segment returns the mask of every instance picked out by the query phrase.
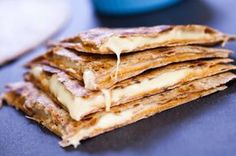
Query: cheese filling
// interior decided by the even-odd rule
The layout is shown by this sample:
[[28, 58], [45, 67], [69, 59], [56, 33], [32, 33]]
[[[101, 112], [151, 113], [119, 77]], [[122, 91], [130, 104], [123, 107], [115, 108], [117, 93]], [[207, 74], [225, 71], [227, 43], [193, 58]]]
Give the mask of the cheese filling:
[[[59, 102], [67, 108], [72, 118], [79, 121], [83, 116], [88, 114], [97, 109], [104, 108], [104, 106], [107, 102], [107, 109], [109, 109], [111, 103], [116, 103], [122, 100], [127, 100], [127, 102], [134, 97], [141, 94], [146, 94], [155, 89], [171, 86], [178, 83], [179, 82], [186, 77], [191, 70], [192, 69], [180, 69], [180, 70], [168, 72], [151, 79], [146, 79], [140, 82], [141, 83], [132, 84], [123, 88], [116, 88], [111, 91], [111, 96], [104, 96], [102, 92], [100, 93], [85, 99], [86, 98], [76, 96], [69, 92], [64, 85], [58, 80], [58, 76], [57, 75], [53, 75], [48, 81], [48, 86], [51, 93], [57, 98]], [[41, 79], [37, 75], [33, 75], [41, 81], [46, 81]]]
[[94, 90], [96, 89], [96, 85], [95, 76], [93, 72], [94, 71], [92, 71], [88, 69], [84, 71], [83, 75], [83, 79], [85, 87], [85, 88], [89, 89]]
[[175, 42], [179, 40], [188, 40], [192, 41], [206, 39], [211, 39], [212, 37], [212, 35], [205, 33], [203, 28], [201, 31], [191, 32], [183, 32], [182, 30], [174, 29], [170, 31], [171, 32], [161, 34], [157, 37], [144, 37], [136, 36], [124, 38], [125, 37], [114, 36], [110, 37], [101, 47], [101, 49], [107, 49], [105, 48], [112, 50], [114, 53], [119, 54], [120, 52], [127, 51], [132, 51], [140, 47], [142, 47], [146, 45], [155, 44], [161, 44], [167, 42], [171, 43], [172, 42], [170, 41]]
[[[80, 144], [80, 140], [89, 136], [90, 136], [90, 134], [97, 130], [102, 129], [108, 129], [111, 127], [125, 123], [131, 120], [133, 116], [134, 116], [137, 109], [138, 108], [130, 108], [132, 109], [125, 110], [118, 114], [112, 113], [110, 112], [103, 115], [101, 117], [95, 125], [79, 130], [79, 132], [72, 136], [67, 139], [69, 143], [75, 147], [76, 147]], [[155, 104], [148, 104], [142, 110], [144, 111], [151, 107], [151, 106]], [[140, 107], [139, 105], [138, 107]]]

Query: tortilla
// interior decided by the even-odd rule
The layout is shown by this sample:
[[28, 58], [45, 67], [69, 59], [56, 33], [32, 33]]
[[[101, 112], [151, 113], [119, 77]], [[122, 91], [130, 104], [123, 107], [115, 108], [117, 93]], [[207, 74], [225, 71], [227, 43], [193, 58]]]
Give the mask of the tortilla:
[[68, 110], [72, 118], [78, 121], [87, 115], [95, 112], [104, 110], [104, 108], [110, 109], [109, 105], [110, 106], [119, 105], [125, 103], [162, 92], [168, 89], [176, 87], [193, 80], [213, 75], [234, 69], [236, 69], [235, 65], [224, 64], [233, 61], [229, 59], [214, 59], [212, 60], [196, 61], [174, 64], [169, 65], [162, 68], [159, 68], [149, 71], [116, 84], [108, 90], [104, 90], [110, 94], [108, 96], [104, 95], [104, 91], [94, 91], [88, 90], [84, 88], [83, 83], [71, 77], [64, 72], [58, 69], [49, 66], [43, 65], [37, 65], [33, 67], [27, 75], [25, 79], [32, 81], [40, 88], [46, 92], [51, 95], [51, 97], [59, 101], [59, 102], [64, 108]]
[[8, 104], [14, 106], [24, 112], [32, 119], [43, 125], [62, 138], [60, 145], [64, 147], [72, 145], [76, 148], [80, 141], [106, 132], [129, 124], [148, 117], [165, 110], [169, 109], [215, 92], [227, 88], [221, 85], [226, 83], [236, 76], [232, 73], [224, 73], [199, 80], [196, 80], [174, 89], [166, 91], [166, 92], [148, 97], [122, 105], [111, 108], [111, 112], [99, 112], [86, 117], [83, 121], [77, 121], [73, 120], [68, 113], [51, 100], [46, 94], [37, 89], [30, 83], [25, 83], [25, 82], [13, 84], [8, 86], [8, 91], [3, 95]]
[[78, 80], [83, 81], [86, 89], [95, 90], [99, 90], [109, 88], [116, 83], [121, 81], [135, 76], [140, 74], [149, 69], [160, 67], [173, 63], [200, 59], [213, 58], [224, 58], [228, 57], [231, 51], [226, 49], [210, 48], [201, 47], [197, 46], [182, 46], [180, 47], [172, 47], [153, 49], [135, 53], [127, 54], [122, 55], [118, 73], [117, 77], [115, 77], [116, 65], [116, 57], [112, 55], [92, 55], [81, 53], [79, 53], [61, 48], [54, 48], [50, 50], [45, 55], [35, 59], [30, 63], [33, 64], [43, 62], [60, 69], [65, 71]]
[[0, 65], [1, 65], [11, 60], [15, 59], [38, 46], [62, 28], [67, 20], [68, 20], [70, 11], [67, 2], [64, 0], [49, 0], [45, 1], [27, 0], [4, 0], [0, 2], [0, 27], [1, 25], [0, 34]]
[[97, 28], [82, 32], [75, 36], [61, 41], [62, 42], [54, 43], [54, 45], [72, 49], [82, 52], [102, 54], [115, 54], [119, 57], [120, 53], [125, 53], [134, 52], [142, 50], [160, 47], [164, 47], [186, 45], [210, 45], [218, 43], [227, 42], [228, 40], [235, 39], [235, 36], [227, 35], [212, 28], [206, 26], [200, 25], [159, 25], [161, 26], [131, 28], [121, 29]]

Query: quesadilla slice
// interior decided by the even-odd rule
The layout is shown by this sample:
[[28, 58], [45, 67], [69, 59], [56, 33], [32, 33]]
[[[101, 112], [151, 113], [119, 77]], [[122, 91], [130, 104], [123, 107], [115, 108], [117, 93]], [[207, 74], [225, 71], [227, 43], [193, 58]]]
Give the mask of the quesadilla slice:
[[206, 58], [224, 58], [228, 57], [231, 51], [226, 49], [210, 48], [201, 47], [197, 46], [183, 46], [179, 47], [172, 47], [153, 49], [135, 53], [127, 54], [122, 55], [117, 76], [115, 76], [116, 72], [116, 57], [112, 55], [92, 55], [71, 51], [61, 48], [54, 48], [44, 55], [44, 58], [40, 59], [38, 58], [30, 63], [33, 64], [39, 62], [45, 62], [52, 66], [56, 67], [65, 71], [75, 78], [79, 80], [84, 82], [84, 88], [92, 90], [100, 90], [105, 88], [109, 88], [116, 83], [121, 81], [135, 76], [149, 69], [160, 67], [173, 63]]
[[84, 88], [83, 83], [75, 79], [68, 75], [64, 72], [58, 69], [49, 66], [43, 65], [37, 65], [33, 67], [27, 75], [26, 79], [31, 81], [46, 92], [51, 95], [51, 97], [59, 101], [59, 102], [64, 108], [68, 110], [72, 118], [78, 121], [87, 115], [95, 112], [104, 110], [105, 107], [108, 112], [111, 106], [119, 105], [125, 103], [162, 92], [168, 89], [176, 87], [193, 80], [213, 75], [230, 70], [235, 69], [235, 65], [224, 64], [233, 61], [230, 59], [212, 59], [214, 60], [196, 61], [188, 62], [168, 65], [162, 68], [158, 68], [144, 73], [135, 77], [126, 80], [116, 84], [109, 89], [105, 89], [101, 91], [92, 91]]
[[120, 29], [98, 28], [93, 29], [80, 33], [76, 36], [63, 40], [58, 43], [54, 43], [54, 45], [60, 46], [76, 50], [82, 52], [94, 53], [101, 54], [114, 54], [114, 53], [118, 56], [122, 53], [126, 53], [138, 51], [148, 49], [160, 47], [174, 46], [185, 45], [210, 45], [225, 42], [231, 39], [235, 39], [235, 36], [227, 35], [212, 28], [206, 26], [200, 25], [162, 25], [158, 26], [148, 27], [143, 27]]
[[9, 104], [26, 113], [29, 118], [34, 120], [41, 124], [62, 138], [60, 145], [64, 147], [71, 145], [77, 147], [81, 140], [95, 136], [129, 124], [148, 117], [160, 112], [177, 106], [207, 95], [226, 88], [227, 87], [222, 85], [235, 78], [234, 73], [226, 73], [221, 74], [193, 81], [172, 90], [168, 90], [165, 92], [121, 105], [111, 108], [111, 112], [105, 112], [105, 111], [92, 114], [80, 121], [73, 120], [67, 112], [54, 102], [44, 93], [37, 89], [30, 83], [25, 83], [25, 82], [13, 84], [8, 87], [8, 91], [4, 94], [4, 98]]

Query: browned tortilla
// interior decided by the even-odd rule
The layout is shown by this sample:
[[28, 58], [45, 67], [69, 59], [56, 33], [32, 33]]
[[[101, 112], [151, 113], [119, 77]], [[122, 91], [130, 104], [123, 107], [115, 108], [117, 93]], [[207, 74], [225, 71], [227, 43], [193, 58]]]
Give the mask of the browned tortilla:
[[[93, 114], [87, 117], [80, 121], [76, 121], [71, 119], [68, 113], [56, 104], [45, 94], [37, 89], [30, 83], [20, 82], [22, 83], [16, 83], [8, 86], [8, 91], [4, 94], [4, 98], [8, 104], [13, 106], [22, 111], [30, 118], [40, 123], [56, 134], [61, 136], [62, 140], [59, 144], [64, 147], [71, 145], [77, 146], [81, 140], [95, 136], [114, 129], [120, 127], [124, 126], [155, 114], [157, 113], [185, 103], [226, 88], [226, 86], [218, 87], [226, 83], [236, 76], [232, 73], [229, 72], [193, 81], [172, 90], [168, 90], [165, 92], [148, 97], [122, 105], [118, 106], [112, 108], [110, 112], [101, 112]], [[118, 117], [127, 111], [132, 111], [132, 114], [126, 120], [126, 118], [119, 120], [119, 122], [114, 121], [105, 127], [100, 127], [102, 118], [110, 114], [112, 114]]]
[[[122, 49], [120, 53], [126, 53], [138, 51], [148, 49], [160, 47], [187, 45], [210, 45], [225, 42], [232, 39], [235, 39], [235, 37], [224, 34], [214, 29], [207, 26], [199, 25], [162, 25], [160, 26], [131, 28], [121, 29], [97, 28], [82, 32], [75, 36], [61, 41], [53, 44], [55, 45], [76, 50], [82, 52], [104, 54], [112, 54], [116, 51], [107, 47], [103, 47], [108, 40], [112, 37], [115, 37], [123, 39], [127, 39], [133, 41], [133, 37], [156, 38], [160, 38], [169, 33], [173, 30], [173, 31], [177, 33], [161, 42], [148, 43], [143, 45], [138, 44], [135, 48], [129, 49]], [[181, 35], [182, 36], [186, 36], [188, 35], [191, 34], [196, 37], [190, 37], [187, 39], [182, 38], [184, 37], [176, 38]], [[203, 36], [197, 37], [194, 35], [201, 34], [208, 36]]]
[[[182, 46], [180, 47], [172, 47], [153, 49], [135, 53], [126, 54], [122, 55], [117, 77], [115, 79], [116, 65], [116, 57], [112, 55], [92, 55], [83, 53], [79, 53], [61, 48], [53, 48], [43, 56], [40, 57], [31, 62], [31, 65], [36, 63], [43, 62], [50, 64], [52, 66], [56, 67], [65, 71], [75, 78], [85, 83], [85, 89], [98, 90], [106, 88], [109, 88], [116, 83], [121, 81], [135, 76], [149, 69], [160, 67], [173, 63], [194, 60], [206, 58], [224, 58], [228, 57], [231, 51], [226, 49], [212, 48], [208, 48], [196, 46]], [[88, 83], [83, 76], [86, 70], [93, 72], [95, 82], [92, 86], [86, 83]]]
[[[119, 105], [131, 101], [143, 98], [143, 97], [152, 95], [163, 92], [167, 89], [174, 88], [178, 86], [182, 85], [187, 82], [205, 77], [210, 76], [230, 70], [235, 69], [235, 65], [224, 64], [231, 61], [230, 59], [212, 59], [214, 60], [199, 61], [195, 61], [183, 63], [173, 64], [159, 69], [155, 69], [144, 73], [135, 77], [126, 80], [116, 84], [110, 89], [112, 96], [116, 92], [126, 88], [134, 84], [139, 84], [144, 81], [153, 79], [157, 77], [166, 73], [180, 70], [185, 69], [191, 69], [191, 74], [186, 75], [181, 81], [169, 85], [164, 87], [156, 88], [146, 91], [142, 91], [142, 88], [140, 88], [141, 92], [135, 95], [136, 96], [127, 94], [122, 96], [122, 98], [115, 102], [111, 102], [111, 106]], [[41, 69], [40, 68], [41, 73], [39, 73], [36, 77], [33, 73], [33, 71], [27, 74], [26, 79], [31, 81], [35, 83], [39, 87], [46, 92], [51, 95], [51, 97], [55, 99], [60, 101], [60, 97], [58, 97], [51, 91], [48, 83], [52, 77], [56, 76], [58, 81], [60, 82], [63, 87], [70, 95], [74, 97], [78, 97], [84, 100], [89, 101], [94, 98], [104, 94], [100, 91], [93, 91], [85, 89], [82, 82], [74, 79], [62, 71], [58, 69], [43, 65], [38, 65]], [[81, 109], [87, 104], [82, 103], [78, 104], [82, 107], [77, 114], [80, 114], [79, 117], [74, 118], [75, 120], [79, 120], [85, 116], [92, 113], [99, 111], [104, 110], [105, 106], [105, 102], [101, 103], [93, 103], [93, 106], [85, 110]], [[59, 103], [64, 107], [67, 108], [63, 103]]]

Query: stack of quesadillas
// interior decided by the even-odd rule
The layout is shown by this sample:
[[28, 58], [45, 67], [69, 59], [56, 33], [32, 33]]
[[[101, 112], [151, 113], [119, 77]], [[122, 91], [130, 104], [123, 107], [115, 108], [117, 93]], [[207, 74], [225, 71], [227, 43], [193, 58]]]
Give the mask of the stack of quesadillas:
[[146, 27], [123, 29], [117, 29], [99, 28], [80, 33], [77, 36], [69, 38], [54, 44], [46, 53], [30, 62], [28, 65], [28, 70], [25, 76], [25, 82], [21, 82], [8, 85], [8, 90], [4, 95], [4, 99], [11, 105], [25, 112], [28, 117], [40, 123], [62, 138], [60, 145], [64, 147], [71, 145], [76, 146], [83, 140], [148, 117], [157, 113], [188, 102], [224, 89], [226, 88], [225, 84], [236, 77], [231, 71], [236, 68], [235, 66], [229, 63], [234, 61], [228, 58], [231, 51], [227, 49], [209, 47], [218, 44], [223, 43], [236, 38], [208, 27], [199, 25], [181, 25], [177, 26], [164, 26]]

